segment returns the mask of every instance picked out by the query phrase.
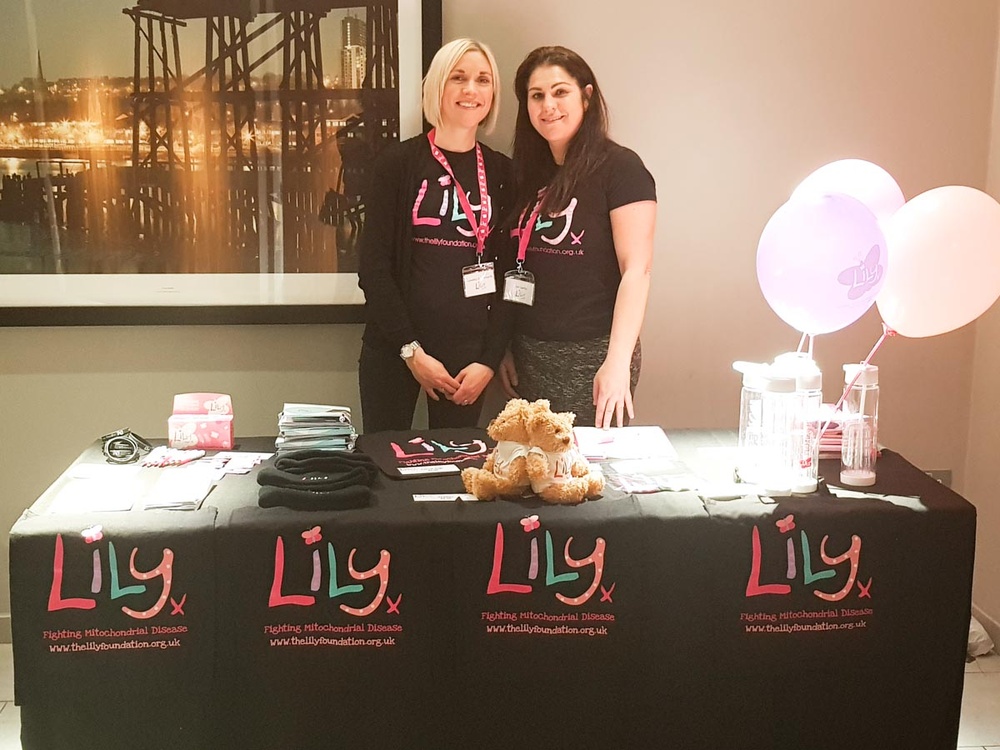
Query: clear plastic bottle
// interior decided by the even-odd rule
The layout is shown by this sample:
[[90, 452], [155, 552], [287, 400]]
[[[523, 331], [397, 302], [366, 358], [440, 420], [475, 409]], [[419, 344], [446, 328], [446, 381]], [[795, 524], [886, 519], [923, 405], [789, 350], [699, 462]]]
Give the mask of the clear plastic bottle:
[[762, 402], [763, 448], [760, 465], [760, 476], [757, 483], [765, 493], [776, 495], [787, 495], [791, 493], [795, 478], [795, 456], [793, 448], [793, 433], [798, 407], [795, 378], [768, 373], [765, 383]]
[[793, 478], [791, 492], [799, 494], [808, 494], [816, 491], [818, 483], [819, 435], [821, 427], [822, 391], [822, 373], [813, 359], [805, 352], [790, 352], [776, 357], [772, 368], [773, 372], [795, 378], [796, 385], [795, 389], [796, 395], [795, 414], [791, 429], [791, 445]]
[[739, 428], [735, 472], [738, 481], [753, 484], [759, 480], [759, 468], [764, 445], [763, 436], [763, 393], [767, 378], [766, 374], [767, 366], [763, 364], [739, 361], [733, 363], [733, 367], [743, 375], [740, 403]]
[[857, 378], [847, 394], [842, 405], [842, 439], [840, 483], [852, 486], [872, 486], [876, 480], [875, 466], [878, 449], [878, 409], [879, 395], [878, 370], [877, 366], [858, 364], [844, 364], [846, 386]]

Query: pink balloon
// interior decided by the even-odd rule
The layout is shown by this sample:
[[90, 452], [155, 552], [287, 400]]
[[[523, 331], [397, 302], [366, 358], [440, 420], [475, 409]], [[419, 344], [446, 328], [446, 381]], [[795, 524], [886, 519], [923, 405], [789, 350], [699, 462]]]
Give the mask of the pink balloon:
[[874, 214], [860, 201], [845, 195], [826, 195], [819, 197], [793, 198], [776, 211], [763, 230], [757, 250], [757, 274], [760, 287], [769, 305], [786, 322], [799, 331], [813, 335], [836, 331], [856, 321], [870, 308], [885, 278], [886, 258], [884, 237]]
[[897, 210], [904, 205], [905, 199], [901, 190], [892, 176], [880, 166], [861, 159], [846, 159], [829, 163], [813, 172], [800, 183], [793, 193], [793, 198], [810, 197], [817, 197], [828, 194], [841, 194], [851, 196], [866, 205], [880, 222], [886, 220]]
[[886, 240], [891, 260], [890, 270], [877, 299], [878, 310], [887, 326], [902, 335], [915, 338], [932, 336], [951, 331], [968, 324], [990, 308], [1000, 295], [1000, 205], [990, 196], [974, 188], [962, 186], [944, 186], [927, 191], [910, 200], [885, 223]]

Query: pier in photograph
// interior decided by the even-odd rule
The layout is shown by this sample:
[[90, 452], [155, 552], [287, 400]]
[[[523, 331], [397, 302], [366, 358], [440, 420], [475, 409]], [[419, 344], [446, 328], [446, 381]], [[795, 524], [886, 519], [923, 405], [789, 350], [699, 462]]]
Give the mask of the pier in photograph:
[[[356, 242], [364, 225], [365, 180], [373, 158], [399, 134], [397, 2], [360, 4], [333, 0], [144, 0], [122, 11], [132, 23], [109, 31], [109, 42], [133, 45], [132, 76], [45, 81], [40, 58], [36, 77], [0, 95], [0, 272], [139, 273], [326, 273], [357, 270]], [[195, 61], [182, 58], [182, 37], [200, 33], [204, 55]], [[335, 24], [320, 24], [334, 10], [342, 11], [335, 45], [322, 36]]]

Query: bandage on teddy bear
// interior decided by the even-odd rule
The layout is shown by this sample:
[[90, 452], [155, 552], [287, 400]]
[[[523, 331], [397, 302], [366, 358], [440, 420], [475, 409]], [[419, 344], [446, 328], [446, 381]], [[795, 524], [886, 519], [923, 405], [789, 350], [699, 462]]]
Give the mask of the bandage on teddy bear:
[[481, 469], [469, 468], [463, 470], [462, 477], [466, 490], [481, 500], [518, 496], [533, 492], [547, 502], [561, 504], [575, 504], [600, 495], [604, 486], [603, 474], [593, 469], [576, 447], [572, 431], [575, 415], [571, 412], [553, 413], [547, 400], [527, 401], [523, 399], [511, 399], [486, 430], [498, 444]]

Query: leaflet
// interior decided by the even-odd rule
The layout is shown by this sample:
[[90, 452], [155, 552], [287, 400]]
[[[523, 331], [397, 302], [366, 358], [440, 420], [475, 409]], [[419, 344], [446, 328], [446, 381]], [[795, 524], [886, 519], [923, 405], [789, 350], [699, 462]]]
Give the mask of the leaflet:
[[574, 431], [579, 449], [588, 460], [656, 458], [677, 458], [678, 454], [660, 426], [640, 426], [614, 427], [605, 429], [585, 426], [576, 426]]

